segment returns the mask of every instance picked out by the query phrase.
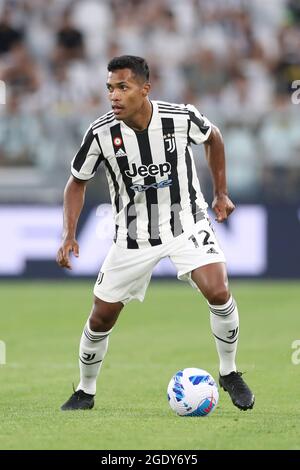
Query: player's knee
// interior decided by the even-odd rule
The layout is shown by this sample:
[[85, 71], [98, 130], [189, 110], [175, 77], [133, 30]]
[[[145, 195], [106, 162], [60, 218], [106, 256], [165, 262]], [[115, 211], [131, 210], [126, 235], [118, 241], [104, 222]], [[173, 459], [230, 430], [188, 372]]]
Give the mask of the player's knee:
[[99, 299], [95, 298], [93, 308], [91, 314], [89, 318], [89, 326], [92, 331], [100, 332], [104, 332], [110, 330], [114, 325], [123, 306], [120, 302], [115, 304], [105, 302]]
[[94, 312], [93, 312], [89, 318], [89, 326], [92, 331], [99, 332], [104, 332], [110, 330], [114, 325], [115, 321], [116, 321], [114, 317], [104, 315], [100, 315]]
[[206, 297], [209, 303], [213, 305], [224, 305], [228, 300], [230, 296], [230, 293], [226, 285], [214, 289], [209, 292]]
[[108, 321], [104, 319], [98, 317], [92, 314], [89, 319], [89, 326], [92, 331], [99, 332], [103, 332], [107, 331], [111, 329], [113, 325], [111, 325], [111, 321]]

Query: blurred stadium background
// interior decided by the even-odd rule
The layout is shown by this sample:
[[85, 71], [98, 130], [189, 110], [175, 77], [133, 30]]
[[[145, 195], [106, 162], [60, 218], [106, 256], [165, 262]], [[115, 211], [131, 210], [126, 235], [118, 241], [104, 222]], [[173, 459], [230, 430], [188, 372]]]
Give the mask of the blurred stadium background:
[[[235, 276], [270, 277], [300, 277], [299, 243], [300, 227], [300, 103], [300, 6], [298, 0], [183, 0], [10, 0], [0, 0], [0, 78], [6, 87], [6, 104], [0, 105], [0, 198], [1, 242], [0, 277], [59, 277], [95, 275], [111, 242], [111, 223], [108, 190], [102, 170], [89, 186], [86, 209], [82, 216], [78, 238], [82, 248], [81, 255], [72, 274], [65, 273], [56, 266], [53, 259], [61, 236], [61, 209], [63, 189], [70, 172], [70, 162], [89, 123], [108, 110], [105, 82], [107, 61], [113, 56], [128, 53], [146, 57], [151, 67], [152, 97], [175, 102], [191, 102], [220, 127], [224, 136], [227, 152], [228, 182], [231, 196], [239, 208], [226, 226], [217, 227], [219, 238], [227, 255], [230, 274]], [[211, 184], [202, 148], [196, 150], [200, 181], [207, 200], [211, 202]], [[173, 273], [171, 266], [165, 261], [155, 270], [155, 275], [168, 275]]]
[[[1, 415], [0, 448], [13, 449], [99, 448], [104, 449], [239, 449], [246, 448], [299, 449], [299, 353], [296, 337], [299, 333], [300, 213], [300, 2], [295, 0], [0, 0], [0, 278], [0, 329]], [[63, 278], [94, 278], [111, 243], [112, 225], [107, 185], [101, 169], [88, 187], [86, 205], [80, 221], [78, 236], [81, 252], [72, 272], [64, 272], [55, 264], [55, 255], [61, 239], [63, 190], [70, 173], [70, 163], [90, 122], [108, 110], [105, 82], [107, 60], [119, 54], [137, 54], [147, 58], [151, 69], [152, 97], [174, 102], [191, 102], [220, 127], [226, 143], [228, 184], [237, 209], [226, 224], [216, 226], [218, 237], [225, 252], [231, 277], [256, 279], [256, 282], [233, 282], [233, 292], [239, 303], [242, 323], [239, 365], [257, 396], [254, 412], [241, 415], [222, 391], [218, 408], [211, 420], [178, 420], [168, 407], [165, 390], [172, 374], [181, 367], [197, 366], [207, 369], [216, 377], [218, 373], [216, 353], [209, 331], [206, 302], [181, 283], [153, 283], [143, 305], [133, 302], [121, 317], [112, 336], [110, 350], [102, 371], [100, 392], [94, 413], [62, 416], [58, 408], [71, 392], [71, 384], [78, 376], [76, 353], [82, 328], [90, 307], [93, 281], [59, 282]], [[194, 148], [203, 192], [210, 204], [212, 191], [203, 148]], [[155, 276], [168, 277], [175, 272], [167, 259], [155, 269]], [[285, 278], [295, 281], [277, 282]]]

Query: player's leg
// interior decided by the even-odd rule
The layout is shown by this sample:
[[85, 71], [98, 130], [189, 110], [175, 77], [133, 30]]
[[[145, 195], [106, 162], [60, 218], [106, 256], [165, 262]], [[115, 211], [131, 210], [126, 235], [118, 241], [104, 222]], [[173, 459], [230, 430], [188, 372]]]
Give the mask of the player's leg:
[[239, 408], [243, 410], [251, 409], [254, 404], [254, 395], [241, 377], [241, 373], [237, 372], [235, 360], [236, 356], [239, 330], [239, 317], [236, 303], [229, 291], [226, 267], [224, 263], [212, 263], [194, 269], [191, 273], [191, 279], [206, 298], [208, 302], [210, 313], [210, 320], [212, 332], [214, 336], [220, 363], [220, 373], [219, 382], [223, 389], [229, 393], [234, 404]]
[[80, 380], [76, 390], [67, 402], [63, 404], [61, 408], [63, 411], [81, 409], [91, 409], [94, 405], [94, 396], [96, 393], [96, 383], [105, 356], [107, 352], [109, 340], [109, 336], [118, 317], [123, 307], [123, 302], [110, 303], [102, 300], [94, 296], [94, 302], [91, 313], [83, 330], [80, 342], [79, 351], [79, 358]]
[[210, 313], [210, 321], [212, 332], [214, 336], [219, 357], [220, 363], [220, 375], [227, 375], [237, 370], [235, 360], [237, 348], [239, 327], [239, 318], [237, 306], [229, 291], [227, 275], [225, 263], [214, 263], [195, 268], [191, 273], [191, 279], [202, 293], [208, 302]]
[[229, 393], [234, 404], [241, 409], [248, 409], [253, 407], [254, 401], [254, 396], [241, 377], [241, 373], [237, 372], [235, 361], [239, 330], [239, 317], [236, 303], [229, 291], [225, 259], [208, 219], [204, 218], [193, 227], [178, 240], [170, 256], [177, 268], [179, 279], [188, 281], [204, 295], [209, 304], [211, 327], [215, 340], [220, 362], [220, 385]]
[[152, 270], [159, 258], [159, 250], [153, 248], [142, 250], [129, 250], [113, 245], [102, 267], [94, 287], [94, 304], [89, 318], [84, 328], [81, 338], [79, 355], [80, 381], [77, 389], [67, 402], [62, 406], [62, 410], [89, 409], [94, 406], [94, 396], [96, 392], [96, 383], [108, 346], [109, 336], [123, 306], [135, 298], [142, 302], [151, 277]]
[[90, 316], [84, 328], [81, 338], [79, 350], [80, 381], [77, 390], [82, 390], [88, 394], [95, 395], [96, 391], [96, 382], [105, 356], [108, 348], [109, 337], [115, 323], [123, 307], [123, 303], [119, 302], [113, 303], [106, 302], [94, 296], [94, 302]]

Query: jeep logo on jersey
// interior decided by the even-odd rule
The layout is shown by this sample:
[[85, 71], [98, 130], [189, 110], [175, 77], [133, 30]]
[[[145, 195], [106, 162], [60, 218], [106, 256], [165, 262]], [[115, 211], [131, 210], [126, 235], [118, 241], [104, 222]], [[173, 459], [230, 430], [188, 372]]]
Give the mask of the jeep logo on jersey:
[[173, 153], [175, 150], [176, 149], [175, 136], [174, 134], [166, 134], [165, 136], [164, 134], [164, 139], [168, 146], [166, 147], [166, 151], [170, 153]]
[[132, 169], [126, 170], [125, 173], [128, 177], [133, 178], [137, 176], [138, 175], [142, 177], [153, 176], [159, 175], [162, 177], [170, 172], [171, 168], [171, 166], [169, 162], [165, 162], [158, 165], [157, 164], [143, 165], [137, 167], [135, 163], [132, 164]]

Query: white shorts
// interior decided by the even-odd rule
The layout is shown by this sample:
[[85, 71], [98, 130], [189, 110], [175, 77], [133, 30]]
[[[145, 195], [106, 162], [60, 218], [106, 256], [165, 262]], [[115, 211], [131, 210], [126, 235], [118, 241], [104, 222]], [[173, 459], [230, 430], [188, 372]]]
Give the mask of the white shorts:
[[170, 241], [157, 246], [139, 249], [131, 249], [123, 248], [113, 244], [102, 266], [94, 287], [94, 292], [95, 296], [105, 301], [114, 303], [119, 301], [126, 304], [132, 300], [137, 299], [142, 302], [144, 298], [155, 265], [164, 257], [169, 257], [174, 264], [177, 270], [177, 279], [187, 281], [194, 287], [198, 287], [193, 282], [191, 278], [191, 272], [198, 267], [217, 262], [225, 262], [225, 257], [218, 243], [213, 230], [208, 219], [203, 219], [195, 224], [192, 228]]

